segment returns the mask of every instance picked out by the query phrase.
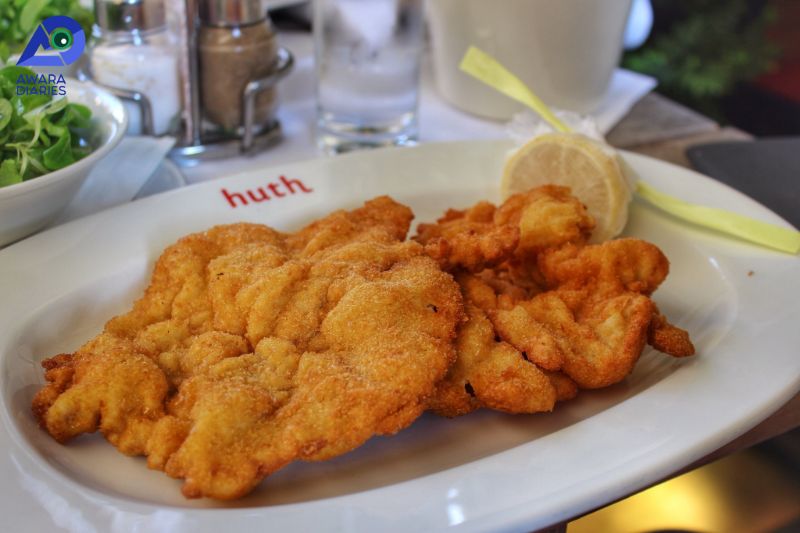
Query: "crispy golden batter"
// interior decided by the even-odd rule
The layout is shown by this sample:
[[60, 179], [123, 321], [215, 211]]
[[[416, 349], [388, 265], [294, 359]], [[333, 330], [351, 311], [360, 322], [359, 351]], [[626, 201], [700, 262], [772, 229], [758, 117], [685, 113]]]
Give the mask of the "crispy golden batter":
[[538, 267], [548, 287], [555, 288], [579, 289], [588, 286], [606, 292], [629, 291], [651, 295], [667, 276], [669, 269], [669, 262], [662, 252], [653, 244], [638, 239], [622, 238], [603, 243], [599, 245], [581, 246], [570, 244], [554, 249], [545, 250], [538, 257]]
[[562, 372], [545, 371], [543, 372], [547, 375], [556, 391], [557, 399], [558, 402], [568, 401], [576, 397], [579, 391], [577, 384], [570, 378]]
[[[669, 268], [667, 259], [659, 249], [650, 243], [634, 239], [621, 239], [601, 244], [581, 247], [569, 244], [557, 249], [543, 251], [539, 256], [538, 267], [549, 289], [531, 298], [489, 313], [501, 337], [525, 353], [538, 365], [547, 370], [562, 370], [584, 388], [597, 388], [616, 383], [631, 371], [646, 341], [659, 350], [673, 356], [687, 356], [695, 353], [687, 332], [668, 323], [648, 297], [665, 279]], [[550, 340], [557, 342], [555, 350]]]
[[694, 347], [690, 339], [688, 332], [669, 323], [656, 307], [656, 309], [649, 327], [648, 336], [648, 343], [656, 349], [664, 353], [677, 357], [684, 357], [694, 355], [695, 351]]
[[462, 269], [475, 273], [511, 260], [517, 263], [528, 260], [541, 250], [567, 243], [583, 243], [587, 241], [594, 226], [594, 222], [583, 205], [570, 194], [570, 188], [552, 185], [546, 185], [510, 197], [498, 208], [488, 202], [481, 202], [466, 210], [450, 210], [434, 224], [419, 224], [415, 240], [425, 245], [426, 253], [439, 261], [444, 270]]
[[[647, 338], [648, 327], [655, 308], [647, 297], [634, 293], [623, 293], [609, 297], [592, 298], [589, 293], [575, 294], [555, 290], [543, 293], [528, 301], [520, 302], [510, 311], [499, 311], [494, 315], [496, 327], [501, 337], [517, 348], [526, 353], [529, 359], [546, 370], [560, 370], [583, 388], [600, 388], [616, 383], [629, 374], [638, 358]], [[534, 328], [538, 334], [531, 339], [527, 332]]]
[[510, 196], [496, 211], [493, 222], [498, 225], [511, 225], [518, 228], [520, 233], [519, 245], [513, 252], [517, 260], [533, 259], [539, 251], [569, 243], [583, 244], [588, 241], [595, 224], [584, 205], [576, 198], [572, 196], [568, 187], [552, 185], [546, 185]]
[[[470, 261], [455, 260], [443, 263], [454, 271], [468, 307], [469, 322], [460, 327], [457, 342], [458, 358], [430, 404], [433, 411], [452, 417], [484, 406], [509, 412], [532, 412], [551, 409], [553, 402], [575, 397], [579, 388], [602, 388], [624, 379], [632, 370], [646, 342], [669, 355], [686, 356], [695, 352], [687, 333], [666, 321], [649, 297], [668, 275], [669, 263], [661, 251], [650, 243], [634, 239], [621, 239], [591, 246], [586, 244], [594, 224], [584, 208], [564, 187], [546, 186], [513, 196], [498, 208], [480, 203], [484, 230], [473, 235], [463, 232], [462, 218], [449, 216], [440, 221], [441, 229], [423, 225], [426, 235], [455, 233], [448, 238], [480, 241], [490, 237], [492, 228], [512, 225], [520, 231], [518, 247], [506, 252], [505, 260], [493, 257], [492, 267], [470, 275], [476, 265], [482, 268], [481, 246], [467, 246]], [[461, 258], [459, 250], [448, 250], [449, 258]], [[542, 377], [549, 379], [550, 387], [543, 385]]]
[[487, 299], [495, 297], [492, 290], [471, 274], [461, 274], [458, 279], [465, 297], [468, 321], [459, 328], [456, 344], [457, 358], [455, 363], [439, 386], [430, 404], [430, 409], [444, 416], [452, 417], [466, 414], [480, 407], [485, 407], [511, 413], [529, 413], [552, 410], [557, 398], [557, 391], [547, 374], [528, 361], [520, 351], [510, 344], [497, 338], [494, 328], [482, 306], [492, 307], [494, 302]]
[[434, 224], [420, 224], [415, 239], [425, 246], [426, 253], [438, 261], [443, 269], [450, 270], [459, 267], [475, 272], [500, 263], [507, 259], [517, 246], [519, 239], [519, 230], [515, 224], [497, 224], [494, 220], [496, 208], [488, 202], [481, 202], [467, 210], [462, 211], [450, 209]]
[[251, 223], [222, 226], [184, 238], [168, 248], [158, 260], [148, 289], [131, 311], [108, 322], [103, 332], [71, 355], [62, 354], [44, 361], [48, 383], [37, 395], [32, 406], [42, 426], [59, 442], [97, 429], [124, 454], [148, 456], [148, 465], [184, 481], [183, 492], [188, 497], [236, 498], [250, 491], [262, 478], [294, 460], [321, 460], [349, 451], [376, 434], [391, 434], [408, 425], [424, 410], [436, 384], [454, 361], [453, 339], [464, 310], [457, 284], [423, 253], [420, 244], [402, 241], [412, 216], [410, 209], [381, 197], [352, 212], [337, 212], [290, 236]]

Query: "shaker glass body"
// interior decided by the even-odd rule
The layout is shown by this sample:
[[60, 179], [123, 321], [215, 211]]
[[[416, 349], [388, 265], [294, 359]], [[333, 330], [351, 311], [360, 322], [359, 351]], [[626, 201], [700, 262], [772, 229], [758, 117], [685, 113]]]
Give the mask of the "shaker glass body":
[[[230, 27], [202, 27], [199, 33], [198, 46], [200, 66], [201, 101], [205, 118], [224, 129], [233, 130], [242, 125], [243, 111], [242, 98], [244, 90], [248, 82], [265, 77], [270, 74], [276, 61], [277, 47], [275, 36], [268, 21], [263, 20], [253, 24]], [[271, 119], [277, 101], [274, 88], [262, 92], [255, 97], [255, 124], [262, 125]]]
[[[144, 32], [125, 32], [119, 31], [103, 33], [95, 29], [96, 42], [89, 52], [90, 62], [93, 79], [102, 84], [117, 88], [137, 91], [147, 95], [152, 107], [154, 135], [163, 135], [174, 131], [181, 111], [178, 60], [163, 29], [152, 30]], [[129, 117], [128, 134], [142, 134], [140, 108], [134, 102], [125, 102]]]

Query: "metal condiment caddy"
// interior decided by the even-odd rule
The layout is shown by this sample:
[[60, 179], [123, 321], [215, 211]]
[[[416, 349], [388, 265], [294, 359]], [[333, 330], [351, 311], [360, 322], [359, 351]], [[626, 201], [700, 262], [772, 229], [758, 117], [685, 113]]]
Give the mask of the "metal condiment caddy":
[[[293, 66], [293, 57], [287, 49], [280, 48], [272, 73], [262, 78], [248, 82], [242, 95], [243, 125], [238, 132], [223, 131], [212, 129], [204, 129], [202, 125], [202, 114], [199, 103], [199, 91], [196, 91], [191, 105], [186, 106], [192, 121], [186, 120], [183, 135], [178, 144], [170, 153], [170, 157], [182, 166], [190, 166], [199, 161], [258, 153], [282, 140], [282, 130], [279, 120], [273, 117], [265, 124], [260, 126], [255, 123], [254, 101], [258, 94], [273, 87], [290, 72]], [[197, 69], [192, 69], [191, 87], [198, 87]]]
[[[178, 141], [169, 156], [181, 166], [191, 166], [201, 161], [257, 153], [276, 144], [283, 137], [280, 122], [275, 118], [274, 107], [267, 120], [261, 123], [256, 120], [256, 102], [259, 95], [271, 89], [290, 72], [293, 66], [293, 55], [286, 49], [279, 46], [267, 75], [248, 81], [241, 94], [241, 125], [233, 129], [216, 127], [205, 118], [201, 103], [200, 61], [198, 55], [199, 9], [201, 3], [215, 4], [212, 8], [204, 6], [206, 13], [210, 9], [222, 10], [227, 13], [247, 13], [257, 4], [260, 10], [260, 0], [185, 0], [185, 15], [180, 22], [184, 25], [180, 32], [185, 39], [185, 45], [176, 47], [184, 57], [180, 58], [185, 66], [181, 72], [187, 80], [182, 91], [183, 109], [178, 131], [170, 133], [177, 135]], [[107, 89], [122, 100], [135, 104], [140, 114], [141, 133], [145, 135], [155, 135], [152, 97], [141, 91], [101, 83], [93, 73], [89, 61], [82, 60], [78, 70], [79, 77], [89, 79]], [[138, 31], [137, 25], [146, 19], [144, 0], [96, 0], [96, 8], [99, 12], [102, 3], [112, 4], [113, 16], [132, 24], [131, 31]]]

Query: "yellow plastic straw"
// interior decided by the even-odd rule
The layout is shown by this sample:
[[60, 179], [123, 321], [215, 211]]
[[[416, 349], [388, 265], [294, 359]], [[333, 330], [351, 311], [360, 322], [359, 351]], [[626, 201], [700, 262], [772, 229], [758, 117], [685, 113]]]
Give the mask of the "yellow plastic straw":
[[662, 210], [678, 218], [759, 244], [796, 255], [800, 249], [800, 232], [790, 229], [777, 226], [721, 209], [688, 203], [664, 193], [639, 180], [636, 185], [638, 195]]
[[518, 78], [490, 55], [471, 45], [462, 59], [459, 69], [469, 74], [507, 96], [531, 108], [536, 112], [554, 128], [558, 131], [566, 133], [571, 131], [568, 127], [556, 117], [541, 99], [537, 96]]
[[[637, 194], [651, 204], [668, 213], [685, 221], [743, 239], [753, 243], [796, 255], [800, 250], [800, 232], [760, 221], [735, 213], [721, 209], [689, 203], [661, 192], [640, 180], [637, 184]], [[461, 60], [460, 69], [505, 95], [531, 108], [556, 130], [565, 133], [571, 133], [570, 128], [560, 121], [540, 98], [516, 76], [508, 70], [493, 57], [472, 45]]]

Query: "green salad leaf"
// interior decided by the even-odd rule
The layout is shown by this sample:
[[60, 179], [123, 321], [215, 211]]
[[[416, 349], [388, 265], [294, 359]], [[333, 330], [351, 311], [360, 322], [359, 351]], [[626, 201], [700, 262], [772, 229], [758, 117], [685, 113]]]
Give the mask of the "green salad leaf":
[[50, 170], [58, 170], [76, 161], [72, 154], [71, 145], [71, 139], [68, 131], [64, 136], [60, 137], [56, 143], [43, 151], [43, 162], [45, 167]]
[[22, 177], [19, 173], [18, 167], [13, 160], [4, 160], [0, 165], [0, 187], [17, 183], [22, 182]]
[[23, 6], [19, 14], [19, 25], [22, 30], [27, 32], [31, 32], [40, 20], [38, 15], [47, 4], [49, 0], [27, 0]]
[[63, 168], [88, 155], [92, 151], [88, 140], [91, 124], [91, 110], [83, 105], [69, 102], [67, 98], [54, 99], [46, 94], [33, 94], [20, 96], [16, 94], [17, 82], [22, 75], [24, 80], [29, 80], [28, 76], [36, 76], [33, 70], [23, 67], [9, 66], [0, 69], [0, 187], [11, 185]]
[[4, 130], [7, 126], [11, 120], [13, 111], [10, 101], [4, 98], [0, 98], [0, 132]]
[[75, 19], [82, 27], [87, 36], [91, 34], [94, 18], [92, 10], [82, 6], [79, 0], [0, 0], [0, 61], [6, 62], [11, 54], [18, 53], [22, 51], [36, 27], [43, 20], [54, 15], [64, 15]]

